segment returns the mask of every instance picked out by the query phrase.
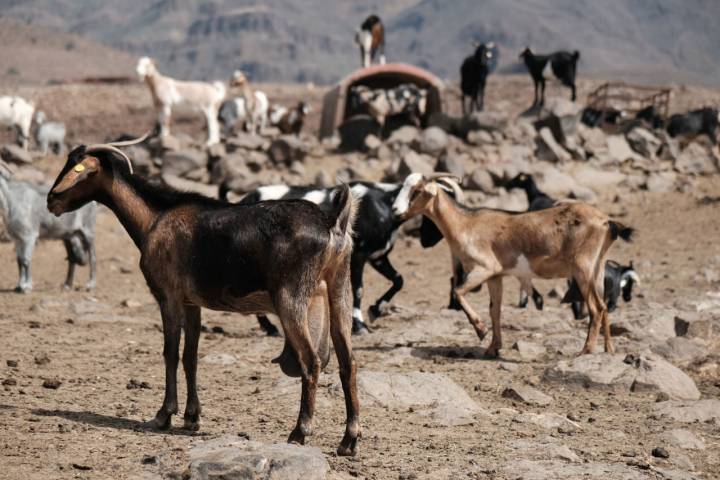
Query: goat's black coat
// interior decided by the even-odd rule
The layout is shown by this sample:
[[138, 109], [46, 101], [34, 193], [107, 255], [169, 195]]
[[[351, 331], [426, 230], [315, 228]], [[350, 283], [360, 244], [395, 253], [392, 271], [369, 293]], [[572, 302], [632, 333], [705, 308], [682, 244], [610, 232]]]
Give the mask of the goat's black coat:
[[[524, 62], [533, 80], [535, 88], [535, 97], [533, 105], [544, 104], [545, 84], [544, 71], [549, 61], [554, 75], [563, 84], [571, 89], [571, 100], [576, 101], [576, 87], [575, 83], [577, 64], [580, 54], [578, 51], [569, 52], [567, 51], [560, 51], [545, 55], [539, 55], [535, 54], [527, 47], [520, 55]], [[540, 89], [540, 95], [538, 95], [538, 89]]]
[[[604, 273], [604, 300], [610, 313], [616, 309], [621, 294], [625, 302], [631, 301], [632, 297], [632, 289], [634, 285], [634, 279], [627, 274], [635, 271], [631, 262], [626, 266], [621, 265], [609, 259], [606, 263]], [[562, 300], [562, 303], [570, 303], [573, 313], [575, 319], [581, 319], [585, 316], [583, 312], [584, 300], [576, 281], [574, 279], [568, 282], [569, 288]], [[625, 280], [625, 284], [623, 286], [623, 280]]]
[[465, 97], [470, 97], [470, 112], [475, 110], [482, 111], [484, 103], [484, 93], [487, 79], [490, 69], [490, 61], [493, 54], [492, 50], [485, 44], [480, 44], [476, 49], [473, 55], [466, 57], [463, 62], [460, 69], [461, 79], [462, 105], [463, 113], [466, 113], [466, 106]]
[[707, 135], [713, 145], [717, 143], [717, 131], [719, 122], [718, 115], [718, 109], [708, 107], [691, 111], [685, 114], [676, 114], [671, 116], [668, 121], [667, 128], [668, 133], [672, 137], [684, 135], [696, 135], [703, 134]]
[[508, 190], [516, 188], [520, 188], [524, 190], [527, 196], [529, 206], [528, 211], [534, 211], [546, 209], [554, 206], [556, 200], [539, 190], [531, 174], [521, 173], [506, 183], [505, 188]]
[[[393, 283], [389, 290], [378, 299], [369, 309], [370, 317], [374, 319], [381, 314], [382, 305], [389, 302], [402, 287], [404, 282], [402, 275], [396, 271], [390, 262], [389, 255], [394, 246], [395, 237], [404, 220], [399, 220], [392, 212], [392, 205], [402, 185], [396, 185], [393, 189], [386, 183], [384, 189], [370, 182], [351, 182], [350, 187], [352, 192], [363, 192], [357, 200], [357, 207], [353, 235], [354, 242], [351, 258], [351, 280], [353, 295], [353, 332], [370, 331], [362, 318], [361, 307], [364, 265], [369, 262], [374, 269]], [[289, 188], [280, 198], [287, 199], [302, 199], [312, 192], [324, 195], [323, 200], [318, 203], [321, 209], [327, 208], [327, 202], [338, 187], [319, 189], [315, 187], [299, 186]], [[442, 235], [433, 222], [423, 216], [420, 232], [421, 245], [426, 248], [432, 247], [442, 240]], [[239, 203], [244, 204], [254, 204], [265, 199], [262, 187], [247, 194]], [[259, 322], [262, 328], [272, 335], [278, 330], [264, 317], [260, 317]], [[225, 195], [228, 187], [221, 189], [220, 196]]]

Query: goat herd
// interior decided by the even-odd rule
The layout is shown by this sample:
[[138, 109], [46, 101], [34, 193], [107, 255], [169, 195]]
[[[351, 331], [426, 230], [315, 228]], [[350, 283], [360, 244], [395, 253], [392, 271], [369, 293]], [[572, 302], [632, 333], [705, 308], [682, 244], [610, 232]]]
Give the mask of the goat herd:
[[[76, 147], [70, 154], [50, 190], [8, 180], [11, 173], [0, 161], [0, 186], [8, 231], [15, 241], [20, 275], [17, 291], [31, 290], [30, 261], [36, 240], [41, 235], [63, 239], [68, 255], [67, 288], [72, 286], [75, 265], [90, 263], [89, 289], [95, 286], [94, 228], [97, 202], [111, 209], [141, 252], [140, 268], [160, 308], [163, 327], [166, 388], [162, 404], [151, 425], [166, 430], [178, 408], [176, 380], [181, 332], [185, 331], [182, 361], [188, 383], [184, 418], [185, 429], [198, 430], [201, 410], [196, 383], [198, 344], [201, 325], [201, 308], [260, 315], [261, 324], [270, 334], [278, 331], [264, 315], [270, 313], [278, 316], [286, 344], [276, 360], [285, 374], [303, 378], [299, 416], [288, 440], [302, 444], [311, 433], [319, 374], [329, 361], [331, 340], [338, 362], [347, 411], [346, 429], [337, 454], [354, 456], [361, 433], [357, 387], [357, 366], [351, 346], [351, 332], [370, 332], [362, 317], [363, 271], [367, 262], [393, 285], [368, 308], [371, 319], [377, 317], [403, 285], [403, 278], [388, 261], [400, 226], [412, 217], [422, 216], [421, 243], [426, 248], [446, 239], [450, 249], [453, 275], [450, 281], [450, 306], [463, 310], [481, 342], [490, 331], [466, 297], [487, 283], [490, 299], [491, 339], [485, 355], [495, 358], [502, 347], [501, 312], [504, 276], [515, 277], [540, 310], [543, 298], [532, 285], [532, 278], [566, 278], [572, 282], [564, 301], [572, 302], [575, 316], [581, 318], [584, 301], [591, 319], [582, 353], [592, 353], [602, 325], [605, 352], [613, 352], [607, 311], [614, 308], [621, 293], [626, 301], [639, 278], [631, 266], [622, 266], [608, 260], [609, 249], [618, 238], [629, 242], [634, 229], [610, 218], [595, 207], [576, 201], [557, 201], [539, 191], [530, 175], [519, 174], [507, 187], [525, 189], [531, 207], [527, 214], [466, 207], [458, 180], [447, 174], [424, 175], [413, 172], [400, 184], [360, 182], [320, 190], [312, 187], [265, 186], [247, 194], [238, 204], [174, 190], [150, 182], [133, 173], [132, 162], [120, 148], [143, 141], [147, 136], [131, 141]], [[242, 96], [225, 101], [226, 89], [222, 83], [183, 82], [161, 75], [151, 58], [143, 57], [136, 69], [151, 90], [161, 134], [167, 134], [172, 107], [189, 101], [206, 115], [209, 146], [220, 141], [220, 122], [226, 136], [240, 119], [251, 133], [261, 132], [268, 120], [284, 132], [299, 133], [307, 108], [302, 102], [293, 110], [270, 109], [267, 95], [252, 89], [243, 72], [235, 71], [229, 84], [242, 90]], [[542, 103], [545, 82], [541, 73], [548, 63], [575, 97], [575, 72], [579, 53], [560, 52], [542, 57], [527, 49], [521, 54], [535, 82], [535, 102]], [[486, 77], [495, 45], [481, 45], [462, 65], [462, 93], [470, 98], [470, 109], [481, 109]], [[384, 62], [384, 32], [379, 18], [369, 17], [356, 37], [365, 67], [378, 50]], [[18, 113], [5, 122], [15, 124], [24, 144], [28, 139], [33, 107], [19, 98], [0, 98], [0, 109]]]

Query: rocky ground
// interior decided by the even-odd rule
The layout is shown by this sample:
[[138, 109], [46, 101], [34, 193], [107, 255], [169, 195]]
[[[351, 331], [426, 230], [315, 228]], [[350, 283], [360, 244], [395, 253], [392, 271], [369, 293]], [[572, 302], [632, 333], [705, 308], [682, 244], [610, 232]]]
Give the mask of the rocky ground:
[[[269, 135], [259, 140], [241, 134], [208, 152], [198, 146], [198, 122], [179, 123], [175, 138], [131, 150], [138, 171], [178, 186], [215, 194], [219, 180], [227, 180], [238, 193], [257, 184], [277, 181], [323, 184], [352, 179], [400, 179], [410, 171], [450, 170], [462, 178], [469, 203], [521, 210], [528, 205], [522, 192], [505, 192], [501, 183], [523, 170], [536, 174], [540, 187], [558, 198], [571, 195], [588, 201], [639, 230], [635, 243], [613, 245], [610, 257], [621, 262], [633, 261], [643, 281], [632, 302], [622, 303], [611, 319], [617, 353], [577, 357], [587, 326], [548, 292], [564, 292], [564, 282], [537, 282], [547, 301], [543, 311], [517, 309], [517, 282], [507, 278], [503, 317], [504, 347], [498, 360], [484, 360], [482, 346], [462, 313], [445, 310], [450, 272], [447, 247], [443, 243], [427, 252], [408, 234], [399, 239], [391, 258], [406, 280], [387, 315], [377, 320], [372, 334], [353, 339], [360, 370], [363, 436], [357, 458], [337, 458], [334, 452], [343, 430], [344, 408], [334, 360], [322, 376], [312, 448], [279, 447], [291, 430], [299, 403], [299, 382], [284, 377], [271, 361], [281, 350], [282, 339], [264, 337], [251, 317], [205, 311], [199, 380], [204, 419], [200, 433], [146, 431], [143, 426], [162, 402], [163, 370], [159, 312], [138, 269], [138, 252], [112, 214], [102, 207], [98, 220], [99, 281], [97, 291], [60, 291], [66, 257], [60, 242], [41, 242], [33, 259], [35, 290], [26, 296], [11, 293], [17, 279], [12, 244], [0, 243], [0, 324], [5, 337], [0, 353], [0, 431], [1, 478], [204, 478], [215, 468], [242, 477], [251, 469], [261, 478], [490, 478], [505, 479], [578, 478], [651, 479], [720, 478], [720, 366], [720, 221], [718, 156], [702, 138], [683, 145], [640, 126], [608, 134], [577, 123], [577, 109], [562, 100], [548, 100], [548, 108], [537, 116], [519, 118], [525, 97], [505, 103], [491, 95], [487, 113], [471, 119], [464, 141], [437, 128], [400, 130], [388, 139], [365, 138], [362, 152], [338, 153], [338, 140], [319, 142], [310, 135], [297, 139]], [[77, 102], [75, 138], [98, 140], [127, 131], [138, 133], [149, 114], [142, 91], [132, 88], [129, 97], [107, 87], [72, 88]], [[61, 158], [21, 159], [22, 154], [6, 148], [3, 158], [14, 159], [18, 176], [35, 181], [50, 180], [60, 167]], [[366, 272], [366, 299], [377, 298], [389, 285], [378, 274]], [[35, 92], [59, 112], [69, 111], [55, 87]], [[677, 90], [675, 100], [682, 106], [697, 106], [699, 90]], [[83, 99], [103, 97], [115, 107], [89, 114]], [[298, 100], [301, 88], [274, 88], [289, 102]], [[485, 289], [470, 299], [484, 313], [488, 301]], [[512, 79], [496, 88], [513, 90], [520, 80]], [[318, 106], [322, 92], [308, 94]]]

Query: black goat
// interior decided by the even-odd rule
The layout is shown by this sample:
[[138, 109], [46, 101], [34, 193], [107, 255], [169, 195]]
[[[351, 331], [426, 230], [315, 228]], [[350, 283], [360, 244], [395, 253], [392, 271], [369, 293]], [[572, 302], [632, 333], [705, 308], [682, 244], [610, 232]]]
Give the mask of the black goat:
[[635, 119], [643, 121], [647, 126], [653, 129], [658, 129], [663, 127], [664, 121], [661, 115], [660, 116], [655, 105], [651, 105], [644, 108], [637, 112], [635, 116]]
[[[575, 83], [577, 64], [580, 54], [577, 50], [572, 52], [564, 51], [560, 51], [545, 55], [534, 55], [528, 46], [520, 55], [524, 62], [533, 80], [535, 89], [535, 97], [533, 105], [544, 105], [545, 87], [545, 82], [544, 71], [549, 61], [554, 75], [564, 85], [571, 88], [571, 100], [576, 101], [576, 87]], [[538, 89], [540, 86], [540, 96], [538, 96]]]
[[720, 115], [718, 109], [708, 107], [691, 111], [685, 114], [674, 114], [669, 118], [667, 126], [667, 132], [671, 137], [682, 136], [696, 136], [702, 134], [706, 134], [714, 146], [717, 142], [717, 130], [720, 119]]
[[[605, 265], [604, 276], [604, 300], [610, 313], [615, 310], [621, 294], [624, 301], [629, 302], [632, 298], [632, 289], [634, 285], [640, 285], [640, 280], [631, 262], [626, 266], [621, 265], [614, 261], [608, 260]], [[584, 311], [584, 299], [577, 284], [574, 279], [568, 281], [569, 288], [564, 297], [561, 303], [570, 303], [575, 320], [579, 320], [588, 315]]]
[[284, 201], [264, 202], [254, 205], [234, 205], [195, 194], [178, 192], [162, 186], [156, 186], [133, 174], [130, 159], [111, 144], [73, 149], [47, 197], [47, 208], [56, 215], [77, 209], [93, 200], [105, 205], [114, 212], [141, 252], [140, 268], [152, 293], [159, 304], [163, 323], [165, 370], [165, 397], [161, 407], [149, 425], [153, 428], [168, 429], [178, 408], [176, 380], [181, 330], [185, 331], [185, 345], [182, 359], [187, 381], [187, 402], [184, 416], [185, 428], [198, 431], [201, 410], [196, 381], [199, 334], [201, 329], [201, 307], [243, 313], [277, 313], [286, 336], [284, 350], [275, 361], [287, 375], [302, 377], [302, 392], [299, 416], [288, 441], [302, 444], [311, 433], [319, 374], [329, 360], [331, 336], [338, 361], [347, 414], [345, 434], [338, 449], [338, 455], [354, 455], [360, 434], [359, 407], [356, 385], [357, 367], [353, 357], [351, 344], [350, 259], [354, 202], [347, 186], [340, 187], [331, 202], [333, 207], [327, 212], [307, 201]]
[[[353, 229], [354, 241], [350, 264], [353, 299], [353, 333], [366, 333], [370, 331], [364, 320], [361, 306], [363, 291], [363, 275], [365, 264], [369, 262], [372, 267], [392, 283], [391, 287], [369, 307], [368, 312], [371, 321], [380, 316], [384, 305], [390, 302], [396, 293], [402, 289], [404, 281], [402, 275], [390, 264], [389, 255], [393, 249], [398, 230], [404, 221], [396, 218], [392, 212], [392, 206], [401, 188], [401, 184], [364, 182], [354, 182], [349, 185], [357, 204], [356, 220]], [[332, 206], [331, 199], [339, 187], [322, 188], [297, 186], [274, 185], [261, 187], [249, 193], [238, 203], [248, 205], [267, 200], [282, 199], [303, 199], [319, 205], [321, 209], [326, 210]], [[436, 226], [424, 216], [420, 228], [422, 246], [428, 248], [442, 241], [442, 236]], [[258, 316], [260, 327], [270, 335], [277, 335], [277, 330], [265, 316]], [[221, 199], [226, 195], [227, 188], [221, 188]]]
[[581, 121], [586, 125], [592, 127], [598, 127], [604, 124], [609, 124], [618, 125], [626, 116], [626, 112], [612, 108], [608, 108], [604, 110], [596, 109], [592, 107], [587, 107], [582, 110]]
[[505, 189], [510, 190], [516, 188], [523, 189], [526, 193], [529, 206], [528, 211], [534, 211], [541, 210], [555, 206], [556, 200], [539, 190], [531, 174], [521, 173], [505, 184]]
[[[477, 44], [474, 54], [465, 58], [460, 69], [461, 78], [462, 108], [463, 114], [477, 110], [479, 111], [483, 110], [484, 102], [484, 93], [491, 60], [493, 56], [494, 43], [484, 44]], [[466, 108], [466, 96], [469, 97], [469, 108]]]
[[385, 64], [385, 40], [384, 27], [382, 21], [378, 16], [373, 14], [367, 17], [361, 25], [360, 29], [356, 31], [355, 42], [360, 47], [361, 63], [363, 68], [369, 67], [377, 52], [380, 51], [380, 64]]

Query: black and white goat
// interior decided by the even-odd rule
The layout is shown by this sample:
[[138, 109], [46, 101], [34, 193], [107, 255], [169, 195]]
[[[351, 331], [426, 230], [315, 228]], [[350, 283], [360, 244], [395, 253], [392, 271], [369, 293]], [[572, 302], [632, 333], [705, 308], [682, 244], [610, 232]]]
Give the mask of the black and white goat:
[[427, 90], [414, 84], [406, 83], [390, 89], [371, 89], [364, 85], [358, 85], [350, 88], [350, 102], [352, 110], [356, 113], [367, 113], [374, 118], [381, 127], [385, 125], [386, 119], [391, 116], [402, 116], [407, 119], [409, 123], [419, 127], [421, 124], [427, 110]]
[[[462, 108], [463, 114], [477, 110], [482, 111], [484, 103], [484, 94], [487, 78], [490, 71], [490, 64], [494, 54], [494, 43], [491, 42], [487, 44], [476, 44], [476, 49], [473, 55], [466, 57], [463, 62], [460, 69], [461, 78]], [[469, 97], [469, 104], [467, 109], [465, 96]]]
[[[604, 276], [604, 300], [610, 313], [616, 309], [621, 294], [624, 301], [629, 303], [632, 299], [632, 290], [634, 285], [640, 285], [640, 279], [633, 266], [632, 260], [627, 267], [611, 260], [608, 260], [605, 265]], [[568, 281], [569, 288], [561, 302], [564, 303], [570, 303], [575, 320], [581, 320], [588, 315], [584, 312], [585, 303], [576, 281]]]
[[[401, 184], [369, 182], [351, 182], [350, 187], [357, 204], [357, 208], [353, 233], [354, 242], [351, 257], [351, 281], [353, 296], [353, 333], [368, 333], [369, 329], [364, 321], [361, 305], [363, 293], [363, 273], [366, 262], [370, 264], [377, 272], [392, 282], [392, 286], [368, 308], [368, 314], [371, 320], [380, 316], [386, 304], [402, 289], [404, 281], [402, 276], [390, 263], [389, 256], [394, 246], [399, 228], [405, 221], [397, 218], [392, 211], [392, 206], [402, 186]], [[248, 205], [267, 200], [303, 199], [319, 205], [322, 210], [332, 207], [331, 200], [339, 187], [322, 188], [298, 186], [273, 185], [261, 187], [247, 194], [239, 203]], [[429, 248], [443, 240], [439, 231], [429, 219], [423, 217], [420, 231], [422, 247]], [[265, 316], [258, 317], [261, 328], [271, 335], [277, 334], [277, 330]], [[445, 186], [451, 196], [463, 195], [452, 188]], [[223, 200], [228, 189], [221, 187], [220, 195]]]
[[[533, 53], [528, 46], [519, 56], [523, 60], [533, 80], [535, 89], [535, 97], [533, 105], [544, 104], [545, 83], [544, 71], [549, 61], [555, 77], [559, 79], [563, 85], [571, 88], [571, 100], [576, 101], [576, 87], [575, 83], [577, 63], [580, 56], [579, 51], [567, 52], [569, 51], [560, 51], [545, 55], [538, 55]], [[538, 96], [538, 89], [540, 86], [540, 96]]]
[[276, 105], [271, 108], [268, 116], [271, 125], [277, 127], [282, 134], [290, 134], [299, 135], [303, 128], [306, 115], [310, 112], [310, 109], [304, 101], [300, 101], [295, 108], [289, 109], [283, 106]]
[[376, 15], [369, 15], [361, 25], [360, 29], [356, 32], [355, 39], [355, 43], [360, 47], [361, 62], [363, 68], [369, 67], [372, 61], [375, 57], [378, 51], [380, 52], [380, 64], [385, 64], [385, 44], [384, 27], [380, 18]]
[[667, 132], [671, 137], [684, 136], [696, 136], [702, 134], [707, 135], [713, 145], [717, 144], [717, 131], [720, 120], [720, 114], [717, 108], [704, 108], [691, 111], [685, 114], [674, 114], [668, 119]]

